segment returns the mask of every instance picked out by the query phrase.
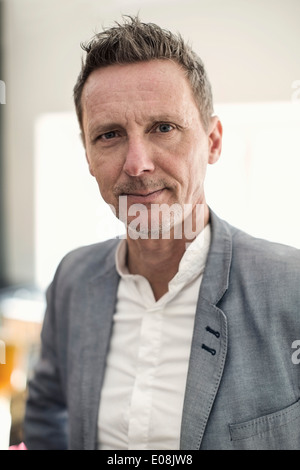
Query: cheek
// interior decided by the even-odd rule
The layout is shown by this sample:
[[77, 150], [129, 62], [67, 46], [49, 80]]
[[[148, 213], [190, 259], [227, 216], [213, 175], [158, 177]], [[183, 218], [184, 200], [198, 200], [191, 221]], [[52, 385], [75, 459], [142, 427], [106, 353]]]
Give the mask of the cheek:
[[94, 153], [90, 153], [90, 157], [88, 158], [90, 171], [97, 180], [99, 184], [104, 185], [112, 184], [111, 183], [117, 176], [120, 172], [120, 164], [118, 164], [118, 160], [112, 156], [108, 157], [96, 152], [92, 152]]
[[197, 143], [194, 147], [192, 153], [191, 159], [191, 163], [193, 174], [197, 175], [202, 178], [201, 179], [205, 176], [206, 170], [208, 163], [208, 147], [207, 142], [208, 141], [204, 140], [202, 141]]
[[[205, 146], [205, 143], [194, 142], [193, 144], [190, 143], [185, 145], [181, 150], [179, 155], [177, 156], [178, 168], [177, 172], [180, 177], [181, 174], [183, 180], [187, 183], [195, 179], [202, 179], [202, 174], [204, 177], [205, 173], [208, 159], [208, 155], [207, 146]], [[174, 161], [170, 167], [171, 169], [174, 165]]]
[[96, 160], [92, 160], [90, 164], [90, 172], [95, 178], [97, 182], [101, 195], [106, 202], [110, 204], [114, 204], [113, 189], [114, 186], [118, 180], [119, 174], [119, 168], [114, 165], [110, 164], [107, 160], [98, 159]]
[[208, 151], [204, 141], [200, 143], [196, 143], [191, 147], [186, 152], [184, 160], [184, 164], [181, 169], [181, 176], [183, 183], [183, 185], [186, 189], [187, 197], [192, 199], [199, 198], [203, 192], [204, 188], [204, 183], [208, 161]]

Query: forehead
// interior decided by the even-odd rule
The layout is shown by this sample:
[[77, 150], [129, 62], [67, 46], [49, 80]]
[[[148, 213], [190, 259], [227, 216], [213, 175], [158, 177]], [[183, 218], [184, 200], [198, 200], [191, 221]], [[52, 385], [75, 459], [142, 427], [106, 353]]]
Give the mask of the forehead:
[[180, 112], [185, 108], [191, 105], [195, 106], [194, 98], [190, 84], [181, 67], [175, 62], [168, 60], [155, 60], [147, 62], [142, 62], [130, 64], [120, 64], [103, 67], [92, 72], [88, 78], [84, 86], [82, 96], [82, 101], [83, 115], [90, 115], [96, 113], [112, 113], [115, 111], [121, 111], [125, 106], [128, 111], [132, 110], [149, 111], [153, 112], [154, 108], [163, 112], [167, 107], [169, 112]]

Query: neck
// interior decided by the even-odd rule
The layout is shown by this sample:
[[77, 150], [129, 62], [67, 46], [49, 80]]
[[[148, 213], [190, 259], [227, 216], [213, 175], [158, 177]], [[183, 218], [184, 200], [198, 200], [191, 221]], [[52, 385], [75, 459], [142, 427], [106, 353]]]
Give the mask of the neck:
[[[168, 290], [168, 284], [178, 271], [179, 265], [188, 244], [194, 240], [186, 239], [182, 230], [183, 237], [178, 239], [170, 234], [170, 239], [140, 239], [134, 240], [129, 237], [127, 238], [128, 246], [128, 256], [127, 263], [130, 274], [139, 274], [143, 276], [149, 281], [156, 300], [163, 296]], [[205, 227], [209, 220], [209, 211], [207, 205], [205, 205], [204, 212], [204, 223], [201, 229]], [[198, 234], [196, 232], [194, 239]]]

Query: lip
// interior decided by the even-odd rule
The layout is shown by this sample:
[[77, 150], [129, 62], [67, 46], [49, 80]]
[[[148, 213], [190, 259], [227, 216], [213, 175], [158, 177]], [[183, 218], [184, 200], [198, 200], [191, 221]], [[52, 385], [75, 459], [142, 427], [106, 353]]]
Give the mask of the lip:
[[142, 191], [138, 193], [129, 193], [123, 194], [123, 196], [127, 196], [127, 198], [130, 203], [150, 203], [156, 201], [156, 200], [165, 190], [165, 188], [164, 188], [153, 191], [149, 192], [149, 191], [146, 192]]

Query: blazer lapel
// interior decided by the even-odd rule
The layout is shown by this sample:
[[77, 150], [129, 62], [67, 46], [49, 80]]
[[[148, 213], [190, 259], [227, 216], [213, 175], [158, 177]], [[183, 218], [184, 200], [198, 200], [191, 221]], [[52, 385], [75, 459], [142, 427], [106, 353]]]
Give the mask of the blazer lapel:
[[181, 443], [180, 448], [186, 450], [199, 449], [214, 400], [222, 377], [227, 351], [227, 319], [223, 312], [218, 308], [217, 304], [228, 288], [229, 274], [231, 259], [231, 235], [226, 223], [221, 221], [211, 210], [210, 214], [211, 218], [212, 241], [202, 282], [196, 311], [195, 322], [187, 380], [181, 428]]
[[81, 396], [83, 420], [83, 439], [84, 449], [95, 449], [97, 437], [97, 424], [100, 394], [104, 376], [106, 358], [110, 340], [113, 316], [115, 308], [119, 277], [115, 269], [114, 256], [114, 251], [109, 257], [105, 272], [92, 279], [88, 285], [88, 307], [84, 321], [84, 329], [82, 351], [82, 373]]

